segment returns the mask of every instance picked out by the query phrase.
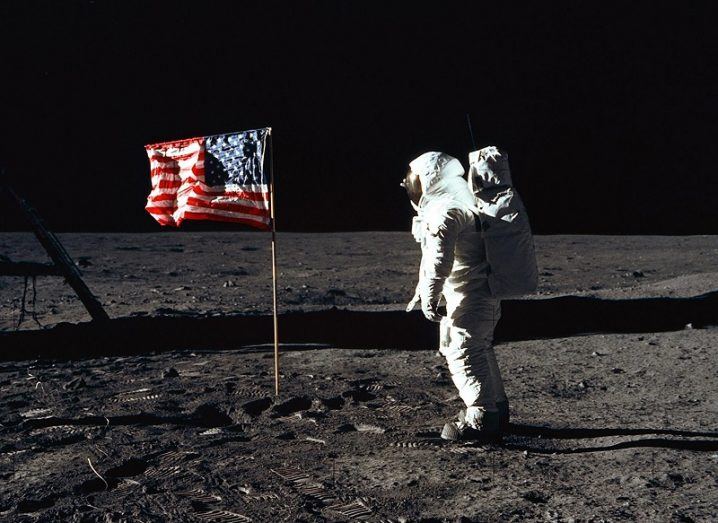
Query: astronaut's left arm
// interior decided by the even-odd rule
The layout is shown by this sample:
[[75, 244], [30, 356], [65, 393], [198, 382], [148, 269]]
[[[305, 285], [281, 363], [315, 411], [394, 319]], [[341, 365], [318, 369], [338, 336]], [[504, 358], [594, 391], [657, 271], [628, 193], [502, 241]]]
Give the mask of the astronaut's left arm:
[[419, 289], [423, 311], [426, 317], [432, 321], [440, 321], [437, 311], [445, 280], [451, 273], [454, 261], [454, 251], [459, 232], [464, 224], [465, 219], [462, 212], [457, 209], [450, 209], [445, 213], [427, 221], [426, 228], [422, 244], [422, 257]]

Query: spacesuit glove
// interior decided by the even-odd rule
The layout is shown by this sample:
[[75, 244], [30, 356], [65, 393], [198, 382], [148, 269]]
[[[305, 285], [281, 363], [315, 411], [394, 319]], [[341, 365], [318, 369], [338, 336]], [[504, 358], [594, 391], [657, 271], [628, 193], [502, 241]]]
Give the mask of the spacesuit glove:
[[436, 322], [440, 322], [442, 318], [438, 311], [438, 303], [427, 300], [422, 300], [422, 311], [424, 315], [429, 321]]
[[406, 312], [411, 312], [419, 302], [420, 300], [420, 294], [418, 285], [414, 296], [409, 303], [406, 308]]

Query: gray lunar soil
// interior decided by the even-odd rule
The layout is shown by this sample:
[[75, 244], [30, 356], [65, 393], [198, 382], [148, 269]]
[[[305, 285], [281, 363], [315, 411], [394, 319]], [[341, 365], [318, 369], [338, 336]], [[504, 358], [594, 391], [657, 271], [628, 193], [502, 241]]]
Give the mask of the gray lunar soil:
[[[180, 350], [129, 357], [43, 360], [18, 359], [0, 363], [0, 521], [154, 522], [173, 521], [261, 522], [290, 521], [592, 521], [718, 521], [718, 456], [717, 329], [687, 327], [681, 331], [602, 334], [505, 342], [496, 346], [511, 403], [512, 425], [501, 444], [447, 443], [437, 437], [442, 425], [462, 407], [440, 356], [400, 346], [385, 350], [284, 348], [281, 364], [281, 396], [275, 400], [272, 354], [262, 348], [219, 351]], [[271, 312], [270, 238], [264, 233], [171, 233], [155, 234], [61, 234], [60, 239], [81, 268], [86, 281], [112, 317]], [[526, 300], [571, 295], [607, 299], [692, 297], [718, 290], [718, 236], [675, 237], [537, 236], [540, 292]], [[279, 234], [280, 310], [321, 310], [333, 307], [380, 311], [402, 309], [413, 293], [419, 262], [419, 249], [407, 233]], [[58, 277], [37, 279], [36, 318], [43, 327], [90, 319], [73, 293]], [[0, 278], [0, 329], [8, 333], [17, 327], [23, 287], [22, 278]], [[0, 254], [16, 261], [47, 261], [32, 234], [0, 233]], [[20, 329], [41, 329], [28, 314]]]

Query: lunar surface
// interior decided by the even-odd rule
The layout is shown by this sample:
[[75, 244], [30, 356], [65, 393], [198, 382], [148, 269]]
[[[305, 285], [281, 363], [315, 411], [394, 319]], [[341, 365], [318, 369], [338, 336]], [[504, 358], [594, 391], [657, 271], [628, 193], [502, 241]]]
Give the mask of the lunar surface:
[[[631, 300], [630, 332], [586, 332], [570, 337], [520, 335], [496, 345], [511, 404], [511, 425], [501, 444], [449, 443], [439, 439], [440, 428], [462, 408], [442, 358], [433, 350], [417, 350], [406, 332], [407, 343], [381, 349], [295, 344], [282, 345], [280, 397], [275, 398], [271, 346], [243, 346], [241, 331], [232, 350], [163, 347], [135, 355], [106, 355], [67, 359], [60, 344], [53, 359], [4, 350], [16, 336], [39, 333], [52, 341], [54, 333], [90, 319], [83, 306], [61, 278], [43, 277], [28, 285], [24, 321], [19, 324], [24, 279], [0, 277], [0, 521], [256, 521], [594, 521], [718, 521], [718, 387], [717, 330], [707, 321], [682, 323], [676, 328], [643, 331], [642, 326], [659, 324], [674, 302], [710, 319], [716, 311], [700, 309], [718, 288], [718, 236], [667, 237], [537, 236], [540, 292], [518, 301], [537, 307], [558, 297], [586, 297], [600, 319], [606, 306]], [[112, 318], [190, 318], [271, 314], [270, 236], [263, 233], [187, 233], [174, 231], [159, 234], [63, 234], [58, 236], [83, 273], [86, 282]], [[408, 233], [278, 234], [280, 311], [327, 311], [334, 307], [383, 314], [402, 310], [412, 295], [418, 271], [419, 249]], [[30, 233], [0, 233], [0, 254], [14, 261], [48, 261], [42, 249]], [[559, 309], [544, 321], [557, 326], [573, 321], [572, 311]], [[503, 323], [519, 326], [522, 321], [507, 305]], [[97, 338], [77, 340], [91, 353]]]

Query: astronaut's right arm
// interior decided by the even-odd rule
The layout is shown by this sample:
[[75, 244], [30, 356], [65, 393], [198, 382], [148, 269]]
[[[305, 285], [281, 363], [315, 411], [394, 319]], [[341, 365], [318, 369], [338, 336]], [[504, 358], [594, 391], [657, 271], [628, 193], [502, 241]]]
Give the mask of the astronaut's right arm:
[[422, 240], [422, 256], [420, 278], [418, 289], [424, 314], [432, 321], [440, 320], [436, 312], [446, 278], [451, 274], [454, 261], [454, 251], [459, 232], [464, 224], [465, 217], [462, 212], [457, 209], [451, 209], [440, 215], [427, 220]]

